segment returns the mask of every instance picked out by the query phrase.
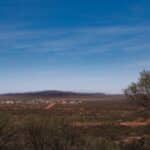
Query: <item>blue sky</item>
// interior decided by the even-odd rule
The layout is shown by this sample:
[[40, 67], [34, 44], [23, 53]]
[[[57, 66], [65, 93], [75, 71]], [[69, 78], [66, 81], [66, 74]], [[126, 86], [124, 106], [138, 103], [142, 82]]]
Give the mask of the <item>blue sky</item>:
[[0, 2], [0, 89], [0, 93], [29, 91], [44, 90], [62, 90], [96, 92], [117, 93], [121, 93], [124, 88], [131, 82], [137, 80], [139, 72], [144, 69], [150, 69], [150, 8], [149, 10], [150, 0], [77, 0], [75, 1], [65, 0], [2, 0]]

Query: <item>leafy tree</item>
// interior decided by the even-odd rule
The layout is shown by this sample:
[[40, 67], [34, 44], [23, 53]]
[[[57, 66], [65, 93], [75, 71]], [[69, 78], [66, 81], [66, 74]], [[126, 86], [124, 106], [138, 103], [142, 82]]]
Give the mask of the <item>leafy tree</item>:
[[125, 95], [129, 98], [135, 101], [135, 102], [141, 106], [142, 106], [147, 109], [150, 110], [150, 71], [145, 71], [145, 70], [141, 72], [139, 80], [138, 79], [137, 83], [133, 83], [126, 89], [125, 90]]

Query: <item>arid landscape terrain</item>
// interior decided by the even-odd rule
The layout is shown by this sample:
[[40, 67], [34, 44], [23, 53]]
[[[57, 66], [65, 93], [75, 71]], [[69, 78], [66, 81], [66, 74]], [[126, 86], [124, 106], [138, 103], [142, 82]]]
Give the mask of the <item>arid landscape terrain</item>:
[[0, 0], [0, 150], [150, 150], [150, 0]]
[[[46, 92], [42, 92], [18, 94], [8, 94], [0, 96], [0, 115], [1, 119], [0, 126], [0, 131], [3, 135], [6, 131], [7, 134], [0, 138], [0, 146], [5, 150], [9, 145], [9, 149], [18, 150], [26, 149], [41, 150], [51, 150], [60, 150], [59, 145], [62, 150], [125, 150], [149, 150], [150, 146], [150, 120], [149, 115], [145, 114], [142, 107], [140, 107], [126, 99], [123, 95], [109, 95], [94, 93], [96, 94], [61, 92], [57, 91]], [[57, 147], [50, 147], [55, 146]]]

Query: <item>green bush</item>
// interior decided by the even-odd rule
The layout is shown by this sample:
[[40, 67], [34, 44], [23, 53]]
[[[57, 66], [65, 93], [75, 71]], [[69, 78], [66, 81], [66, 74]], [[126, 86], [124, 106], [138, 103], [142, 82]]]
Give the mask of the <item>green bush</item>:
[[150, 138], [143, 138], [143, 139], [135, 141], [135, 142], [127, 143], [120, 145], [122, 146], [122, 150], [150, 150]]
[[71, 150], [79, 140], [79, 136], [78, 136], [73, 128], [69, 126], [67, 122], [66, 122], [62, 119], [53, 119], [55, 118], [43, 119], [40, 118], [36, 119], [28, 120], [25, 126], [25, 133], [27, 141], [28, 148], [34, 150]]
[[9, 115], [2, 113], [0, 113], [0, 150], [11, 149], [9, 148], [13, 146], [12, 145], [13, 139], [15, 139], [16, 132], [15, 130], [12, 122]]
[[87, 137], [84, 142], [85, 142], [83, 146], [83, 150], [120, 150], [119, 145], [109, 140], [107, 140], [103, 138]]

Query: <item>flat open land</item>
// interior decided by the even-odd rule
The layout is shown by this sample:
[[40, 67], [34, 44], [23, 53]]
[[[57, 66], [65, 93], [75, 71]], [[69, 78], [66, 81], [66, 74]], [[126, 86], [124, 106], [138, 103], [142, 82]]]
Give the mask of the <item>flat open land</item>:
[[126, 100], [112, 100], [109, 98], [108, 100], [90, 101], [84, 101], [80, 104], [24, 104], [4, 104], [0, 105], [0, 113], [4, 113], [9, 115], [15, 122], [20, 122], [27, 118], [31, 116], [36, 118], [40, 116], [49, 117], [64, 118], [69, 120], [70, 124], [78, 128], [83, 133], [88, 135], [108, 137], [117, 140], [125, 140], [131, 137], [136, 139], [136, 137], [150, 136], [150, 130], [148, 130], [150, 126], [150, 120], [149, 116], [145, 115], [142, 108], [138, 107], [134, 104], [133, 104]]
[[[91, 98], [85, 101], [85, 97], [75, 97], [75, 99], [81, 100], [81, 103], [53, 103], [27, 104], [0, 104], [0, 116], [9, 116], [16, 128], [21, 128], [24, 124], [25, 120], [32, 118], [36, 119], [37, 118], [47, 119], [52, 118], [63, 119], [67, 120], [67, 123], [77, 132], [81, 135], [85, 137], [90, 137], [99, 138], [99, 137], [113, 141], [115, 143], [122, 143], [129, 144], [140, 140], [144, 138], [150, 138], [150, 118], [148, 114], [143, 111], [143, 108], [137, 106], [133, 103], [129, 101], [124, 98], [119, 99], [118, 97], [112, 97], [107, 97], [98, 99], [98, 97], [93, 100]], [[70, 98], [66, 97], [67, 101]], [[63, 100], [65, 99], [63, 96]], [[59, 100], [61, 101], [61, 97]]]

